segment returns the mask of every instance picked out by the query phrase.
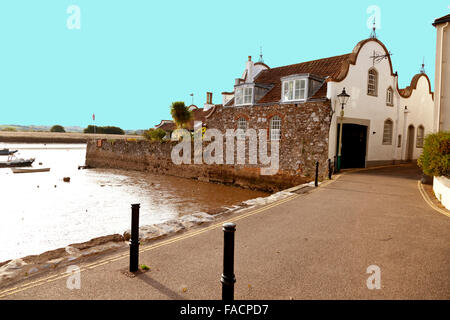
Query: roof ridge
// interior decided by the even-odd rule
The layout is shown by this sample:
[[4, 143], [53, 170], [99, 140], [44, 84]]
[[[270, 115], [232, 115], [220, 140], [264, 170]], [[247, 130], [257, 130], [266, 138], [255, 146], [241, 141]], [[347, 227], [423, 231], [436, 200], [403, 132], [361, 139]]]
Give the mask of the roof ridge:
[[351, 54], [352, 53], [349, 53], [345, 54], [328, 57], [312, 60], [296, 63], [282, 66], [271, 68], [271, 70], [274, 70], [286, 67], [298, 65], [306, 63], [310, 63], [319, 61], [324, 60], [335, 58], [343, 57], [346, 56], [350, 56]]

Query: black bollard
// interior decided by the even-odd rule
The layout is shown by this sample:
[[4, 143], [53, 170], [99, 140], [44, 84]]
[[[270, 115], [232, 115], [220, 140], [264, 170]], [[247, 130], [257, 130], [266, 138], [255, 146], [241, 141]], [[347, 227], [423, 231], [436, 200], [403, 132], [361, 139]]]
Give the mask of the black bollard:
[[134, 272], [138, 271], [139, 255], [139, 214], [140, 204], [132, 204], [132, 212], [131, 229], [130, 252], [130, 262], [129, 271]]
[[328, 159], [328, 177], [331, 181], [332, 177], [332, 170], [331, 159]]
[[232, 223], [223, 223], [224, 239], [224, 245], [223, 268], [223, 273], [221, 278], [222, 288], [222, 301], [234, 301], [234, 284], [236, 281], [234, 273], [234, 243], [235, 238], [236, 224]]
[[334, 162], [333, 167], [334, 173], [335, 173], [339, 172], [337, 170], [337, 156], [334, 156]]
[[319, 163], [320, 162], [316, 161], [316, 165], [315, 178], [315, 187], [318, 187], [318, 175], [319, 167]]

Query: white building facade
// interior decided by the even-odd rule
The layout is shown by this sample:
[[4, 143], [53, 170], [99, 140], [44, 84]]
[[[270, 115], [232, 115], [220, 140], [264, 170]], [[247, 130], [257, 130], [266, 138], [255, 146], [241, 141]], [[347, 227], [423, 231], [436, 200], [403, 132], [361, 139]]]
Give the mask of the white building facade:
[[[351, 147], [360, 147], [353, 141], [348, 141], [351, 134], [360, 134], [361, 144], [359, 152], [360, 162], [356, 167], [365, 167], [388, 164], [417, 159], [421, 155], [424, 136], [433, 131], [433, 117], [434, 103], [429, 80], [426, 74], [418, 74], [413, 78], [410, 86], [404, 89], [398, 89], [398, 75], [394, 73], [389, 53], [383, 43], [376, 39], [368, 39], [359, 43], [353, 50], [346, 75], [342, 80], [328, 82], [327, 96], [332, 102], [332, 108], [336, 111], [331, 124], [329, 140], [329, 156], [332, 160], [337, 154], [338, 128], [341, 106], [337, 97], [345, 88], [350, 97], [344, 108], [342, 156], [344, 159], [348, 151], [352, 157], [359, 155], [346, 148], [346, 143], [352, 143]], [[351, 130], [350, 134], [346, 134], [346, 127]]]
[[[323, 143], [328, 145], [328, 159], [336, 160], [338, 153], [339, 125], [343, 122], [341, 168], [368, 167], [416, 160], [422, 152], [424, 137], [433, 131], [434, 123], [434, 97], [428, 76], [423, 72], [414, 76], [409, 86], [402, 89], [398, 88], [398, 75], [394, 71], [389, 52], [383, 43], [375, 38], [369, 38], [358, 43], [350, 54], [320, 59], [276, 68], [272, 68], [261, 62], [255, 63], [249, 58], [241, 78], [235, 79], [234, 91], [223, 93], [223, 107], [243, 110], [256, 107], [271, 109], [268, 114], [274, 113], [288, 105], [300, 112], [310, 103], [322, 103], [322, 110], [330, 113], [330, 118], [323, 124], [329, 127], [328, 137], [323, 139]], [[272, 127], [271, 117], [264, 120], [269, 124], [268, 132], [276, 131], [282, 145], [284, 137], [289, 138], [293, 134], [284, 135], [288, 131], [292, 131], [292, 125], [307, 128], [306, 122], [284, 121], [281, 114], [276, 127]], [[351, 96], [344, 107], [344, 115], [341, 119], [341, 107], [338, 96], [344, 89]], [[310, 120], [315, 122], [317, 117], [313, 114]], [[294, 152], [291, 157], [298, 157]]]

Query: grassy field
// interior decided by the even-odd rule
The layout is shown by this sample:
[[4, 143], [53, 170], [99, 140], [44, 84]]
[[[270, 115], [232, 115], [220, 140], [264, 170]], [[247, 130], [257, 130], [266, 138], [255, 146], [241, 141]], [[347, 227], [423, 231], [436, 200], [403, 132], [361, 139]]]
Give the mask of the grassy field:
[[0, 142], [32, 143], [84, 143], [88, 140], [93, 139], [143, 139], [143, 137], [138, 135], [125, 135], [103, 134], [95, 134], [73, 133], [65, 133], [43, 132], [18, 132], [0, 131]]

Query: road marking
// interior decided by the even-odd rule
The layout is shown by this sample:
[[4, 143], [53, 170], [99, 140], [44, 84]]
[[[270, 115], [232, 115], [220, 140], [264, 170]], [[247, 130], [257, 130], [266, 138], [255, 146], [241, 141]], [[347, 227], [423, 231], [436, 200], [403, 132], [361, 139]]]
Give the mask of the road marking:
[[440, 213], [448, 217], [450, 217], [450, 214], [444, 210], [436, 206], [430, 198], [427, 193], [424, 189], [422, 184], [420, 180], [418, 182], [418, 188], [422, 196], [425, 201], [431, 208]]

